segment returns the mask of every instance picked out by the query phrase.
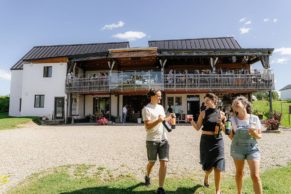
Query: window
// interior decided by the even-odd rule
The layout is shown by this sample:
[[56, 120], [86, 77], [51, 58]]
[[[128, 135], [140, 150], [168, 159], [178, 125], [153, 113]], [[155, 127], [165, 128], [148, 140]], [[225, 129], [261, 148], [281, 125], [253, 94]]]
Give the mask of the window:
[[175, 105], [181, 106], [182, 104], [182, 97], [175, 97]]
[[20, 98], [19, 101], [19, 112], [21, 112], [22, 100], [22, 98]]
[[43, 77], [52, 77], [52, 66], [44, 66], [43, 75]]
[[44, 97], [46, 96], [42, 95], [35, 95], [34, 106], [36, 108], [44, 108]]
[[168, 105], [169, 105], [173, 106], [174, 104], [174, 97], [167, 97], [167, 101]]

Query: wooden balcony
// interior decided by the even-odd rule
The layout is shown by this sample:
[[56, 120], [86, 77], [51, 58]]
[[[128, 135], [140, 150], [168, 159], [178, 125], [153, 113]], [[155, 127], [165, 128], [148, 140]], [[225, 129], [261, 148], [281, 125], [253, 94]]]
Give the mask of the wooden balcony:
[[90, 79], [88, 78], [79, 78], [67, 79], [66, 90], [69, 93], [107, 93], [111, 92], [115, 93], [138, 92], [146, 91], [150, 88], [158, 88], [170, 93], [203, 92], [247, 92], [264, 91], [274, 89], [274, 74], [165, 74], [163, 75], [159, 72], [131, 72], [130, 74], [123, 72], [118, 72], [107, 77]]

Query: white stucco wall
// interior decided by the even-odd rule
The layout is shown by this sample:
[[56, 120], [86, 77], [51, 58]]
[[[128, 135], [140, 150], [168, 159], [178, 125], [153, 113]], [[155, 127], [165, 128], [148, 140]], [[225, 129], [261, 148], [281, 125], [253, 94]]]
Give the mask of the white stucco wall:
[[85, 100], [85, 116], [88, 115], [92, 115], [93, 113], [93, 96], [91, 95], [86, 95]]
[[[30, 64], [23, 64], [22, 93], [22, 107], [21, 116], [46, 116], [51, 119], [54, 112], [54, 103], [55, 97], [65, 97], [65, 113], [66, 111], [66, 103], [65, 84], [67, 64], [65, 63], [41, 63], [35, 64], [30, 63]], [[35, 95], [45, 95], [44, 104], [44, 108], [35, 108], [34, 103]], [[43, 77], [43, 72], [44, 66], [52, 66], [52, 77]]]
[[23, 70], [12, 70], [11, 73], [10, 92], [9, 112], [9, 115], [12, 116], [21, 116], [21, 112], [19, 110], [20, 102], [20, 98], [22, 98], [22, 84]]
[[116, 116], [117, 116], [117, 103], [118, 99], [117, 96], [113, 95], [111, 95], [111, 115]]
[[78, 95], [79, 102], [78, 106], [80, 107], [78, 107], [79, 113], [78, 113], [80, 118], [84, 118], [85, 117], [84, 108], [84, 95]]
[[281, 91], [281, 99], [284, 100], [290, 100], [291, 98], [291, 89], [289, 89]]

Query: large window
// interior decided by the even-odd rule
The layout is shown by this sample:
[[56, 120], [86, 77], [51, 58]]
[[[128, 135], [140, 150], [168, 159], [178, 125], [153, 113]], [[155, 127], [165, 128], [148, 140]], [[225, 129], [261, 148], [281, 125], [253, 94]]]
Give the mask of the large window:
[[44, 108], [44, 100], [45, 96], [43, 95], [35, 95], [34, 106], [36, 108]]
[[52, 77], [52, 66], [44, 66], [43, 73], [43, 77]]
[[170, 110], [177, 114], [179, 114], [183, 112], [182, 109], [182, 97], [180, 96], [177, 96], [173, 97], [167, 97], [168, 113]]

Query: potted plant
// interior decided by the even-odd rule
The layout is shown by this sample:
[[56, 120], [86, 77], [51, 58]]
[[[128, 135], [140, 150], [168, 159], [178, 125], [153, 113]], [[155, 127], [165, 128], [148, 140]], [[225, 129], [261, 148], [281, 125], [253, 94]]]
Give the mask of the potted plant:
[[269, 131], [274, 131], [279, 129], [280, 122], [281, 120], [282, 114], [278, 112], [273, 112], [275, 113], [271, 114], [270, 119], [267, 119], [265, 122], [265, 126], [268, 132]]
[[270, 118], [272, 119], [267, 119], [265, 122], [265, 126], [267, 130], [267, 131], [278, 130], [279, 128], [280, 121], [279, 123], [279, 121], [274, 119], [275, 118]]

